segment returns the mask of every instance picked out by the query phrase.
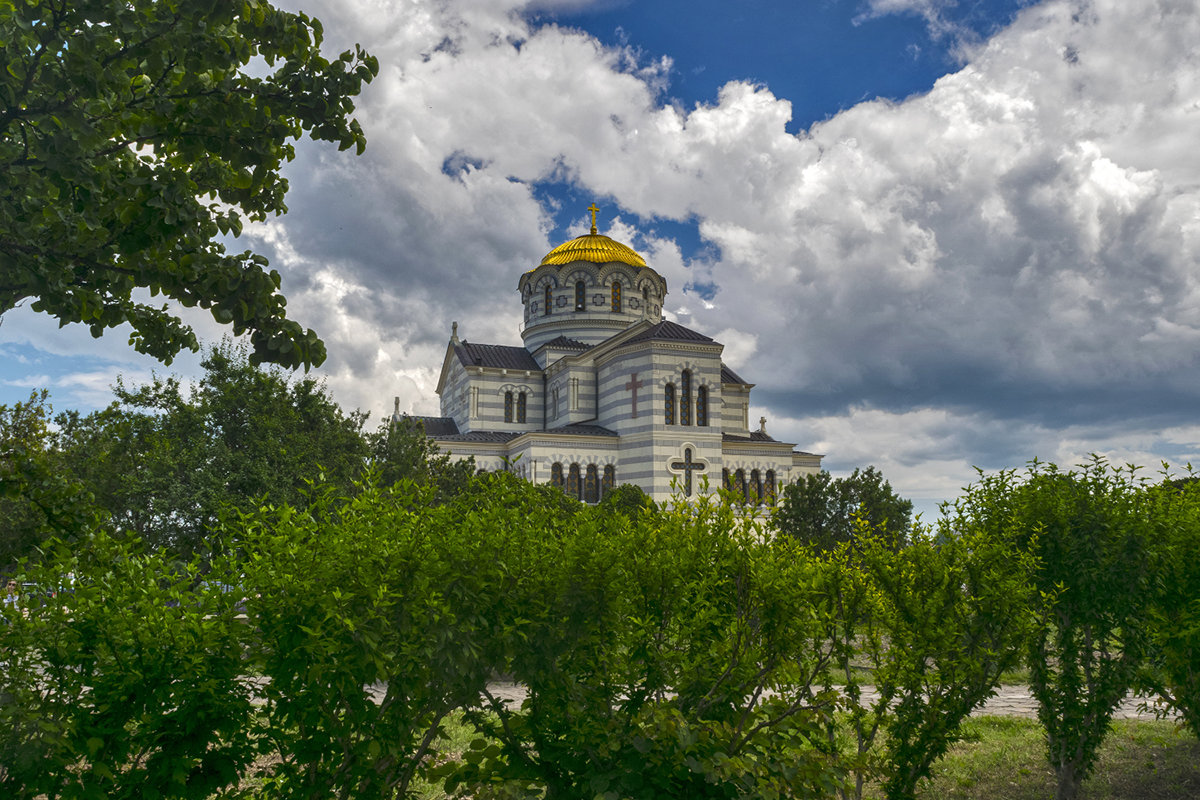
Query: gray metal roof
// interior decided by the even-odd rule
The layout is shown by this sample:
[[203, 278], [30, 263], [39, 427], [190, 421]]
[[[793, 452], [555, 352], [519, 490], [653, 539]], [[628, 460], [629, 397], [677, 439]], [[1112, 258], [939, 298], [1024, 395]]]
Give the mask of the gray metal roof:
[[455, 344], [455, 351], [461, 363], [465, 366], [477, 366], [541, 372], [541, 368], [530, 353], [523, 347], [462, 342]]
[[562, 427], [546, 430], [545, 433], [562, 433], [574, 435], [599, 436], [606, 436], [615, 437], [619, 435], [615, 432], [601, 426], [584, 424], [570, 424]]
[[749, 385], [748, 382], [743, 379], [739, 376], [725, 364], [722, 362], [721, 369], [721, 382], [724, 384], [738, 384]]
[[749, 436], [744, 436], [727, 433], [722, 433], [722, 440], [728, 442], [778, 442], [774, 438], [760, 431], [752, 431]]
[[400, 419], [410, 419], [422, 425], [426, 436], [435, 437], [460, 434], [457, 425], [453, 418], [447, 417], [411, 416], [404, 415]]
[[470, 442], [493, 443], [504, 443], [520, 435], [520, 432], [497, 431], [474, 431], [453, 435], [441, 435], [434, 437], [439, 442]]
[[716, 343], [713, 339], [676, 323], [664, 320], [628, 340], [629, 343], [654, 340], [691, 341], [709, 343]]
[[587, 343], [561, 335], [541, 345], [541, 347], [552, 347], [568, 349], [585, 350], [592, 346]]

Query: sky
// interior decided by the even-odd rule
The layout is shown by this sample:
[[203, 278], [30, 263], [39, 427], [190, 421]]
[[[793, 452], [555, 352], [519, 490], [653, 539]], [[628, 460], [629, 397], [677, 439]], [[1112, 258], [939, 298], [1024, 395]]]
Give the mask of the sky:
[[[1200, 56], [1200, 6], [1192, 0], [738, 0], [322, 0], [283, 3], [322, 19], [330, 55], [359, 42], [380, 59], [381, 72], [356, 103], [369, 145], [362, 157], [305, 141], [289, 166], [288, 214], [248, 229], [230, 248], [260, 251], [281, 274], [290, 315], [325, 339], [330, 358], [317, 372], [342, 407], [369, 410], [375, 424], [398, 397], [403, 412], [437, 414], [436, 383], [453, 320], [469, 341], [519, 345], [518, 278], [554, 246], [586, 231], [589, 203], [600, 206], [599, 230], [636, 248], [669, 283], [665, 316], [725, 343], [725, 362], [755, 384], [751, 419], [766, 415], [771, 435], [820, 454], [835, 476], [872, 464], [927, 516], [985, 471], [1022, 467], [1034, 457], [1069, 467], [1096, 452], [1121, 465], [1200, 464]], [[158, 374], [198, 375], [199, 356], [182, 356], [167, 368], [131, 351], [120, 328], [99, 339], [23, 308], [0, 317], [0, 403], [12, 403], [45, 386], [56, 409], [102, 407], [118, 375], [134, 386]], [[208, 317], [189, 315], [203, 341], [217, 343], [224, 331]]]

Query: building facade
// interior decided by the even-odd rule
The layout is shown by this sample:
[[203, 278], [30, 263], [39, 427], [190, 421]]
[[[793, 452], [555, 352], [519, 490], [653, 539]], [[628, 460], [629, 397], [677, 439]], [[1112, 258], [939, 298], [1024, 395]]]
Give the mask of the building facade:
[[508, 469], [535, 483], [554, 483], [585, 502], [595, 502], [621, 482], [636, 484], [658, 502], [675, 494], [690, 498], [725, 485], [752, 503], [772, 503], [783, 485], [820, 469], [821, 456], [795, 450], [793, 444], [776, 441], [765, 431], [765, 417], [753, 431], [748, 420], [752, 385], [722, 362], [723, 344], [662, 317], [667, 284], [632, 248], [596, 232], [594, 205], [591, 232], [558, 246], [517, 281], [524, 312], [521, 346], [473, 343], [460, 338], [454, 322], [437, 387], [442, 417], [417, 417], [442, 451], [460, 458], [473, 456], [481, 469]]

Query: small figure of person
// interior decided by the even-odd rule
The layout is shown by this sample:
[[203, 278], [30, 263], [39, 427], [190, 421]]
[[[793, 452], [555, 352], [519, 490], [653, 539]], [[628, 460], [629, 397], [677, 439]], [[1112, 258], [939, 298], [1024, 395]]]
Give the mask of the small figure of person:
[[18, 583], [14, 580], [8, 580], [3, 601], [6, 606], [18, 606]]

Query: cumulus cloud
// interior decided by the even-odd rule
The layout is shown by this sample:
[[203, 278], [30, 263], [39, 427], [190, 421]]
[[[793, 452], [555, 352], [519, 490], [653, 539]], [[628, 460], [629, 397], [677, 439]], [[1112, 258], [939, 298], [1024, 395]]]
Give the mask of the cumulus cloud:
[[[321, 371], [342, 405], [386, 413], [397, 395], [405, 411], [436, 413], [435, 386], [452, 320], [474, 342], [517, 343], [520, 319], [516, 280], [554, 246], [552, 213], [538, 187], [566, 183], [603, 206], [601, 229], [637, 247], [670, 282], [667, 315], [727, 343], [729, 361], [751, 381], [772, 434], [827, 454], [834, 469], [877, 463], [901, 490], [951, 497], [971, 476], [970, 466], [1015, 466], [1035, 455], [1069, 461], [1097, 449], [1140, 459], [1191, 457], [1196, 430], [1189, 421], [1200, 395], [1197, 344], [1200, 334], [1200, 150], [1194, 142], [1200, 115], [1200, 9], [1183, 0], [1051, 0], [1021, 8], [1007, 28], [963, 46], [963, 65], [918, 97], [864, 102], [795, 134], [791, 103], [762, 84], [730, 81], [711, 102], [686, 109], [670, 97], [671, 56], [605, 46], [578, 29], [530, 22], [523, 1], [344, 0], [305, 5], [324, 22], [331, 52], [359, 41], [381, 59], [382, 72], [358, 103], [370, 145], [357, 160], [307, 142], [290, 168], [289, 215], [246, 232], [282, 273], [292, 315], [325, 337], [331, 356]], [[969, 8], [941, 0], [870, 0], [864, 15], [919, 13], [930, 27], [962, 25]], [[695, 223], [706, 248], [696, 257], [653, 226], [656, 219]]]
[[[766, 86], [731, 81], [711, 103], [685, 109], [669, 99], [669, 60], [602, 45], [579, 30], [525, 23], [519, 3], [341, 3], [318, 12], [330, 29], [377, 52], [385, 69], [360, 104], [371, 147], [358, 161], [306, 148], [289, 216], [280, 222], [298, 267], [292, 306], [325, 333], [339, 361], [326, 370], [336, 390], [378, 410], [394, 392], [414, 411], [434, 411], [432, 391], [451, 319], [477, 341], [516, 342], [516, 278], [552, 246], [550, 218], [534, 191], [542, 181], [568, 182], [605, 202], [609, 232], [646, 252], [671, 283], [667, 315], [726, 341], [767, 410], [784, 419], [820, 418], [821, 425], [790, 427], [837, 463], [878, 462], [870, 453], [887, 452], [898, 469], [957, 476], [934, 486], [969, 479], [969, 463], [1012, 464], [1051, 450], [1062, 457], [1110, 441], [1097, 432], [1115, 424], [1156, 431], [1191, 412], [1198, 393], [1200, 156], [1192, 141], [1200, 109], [1200, 70], [1192, 43], [1200, 38], [1200, 12], [1189, 2], [1048, 2], [1024, 9], [1009, 27], [974, 47], [966, 64], [908, 101], [867, 101], [797, 134], [787, 132], [792, 106]], [[649, 235], [645, 222], [657, 219], [694, 220], [711, 253], [690, 262], [669, 237]], [[869, 14], [920, 13], [931, 23], [949, 18], [949, 2], [878, 0], [865, 8]]]

